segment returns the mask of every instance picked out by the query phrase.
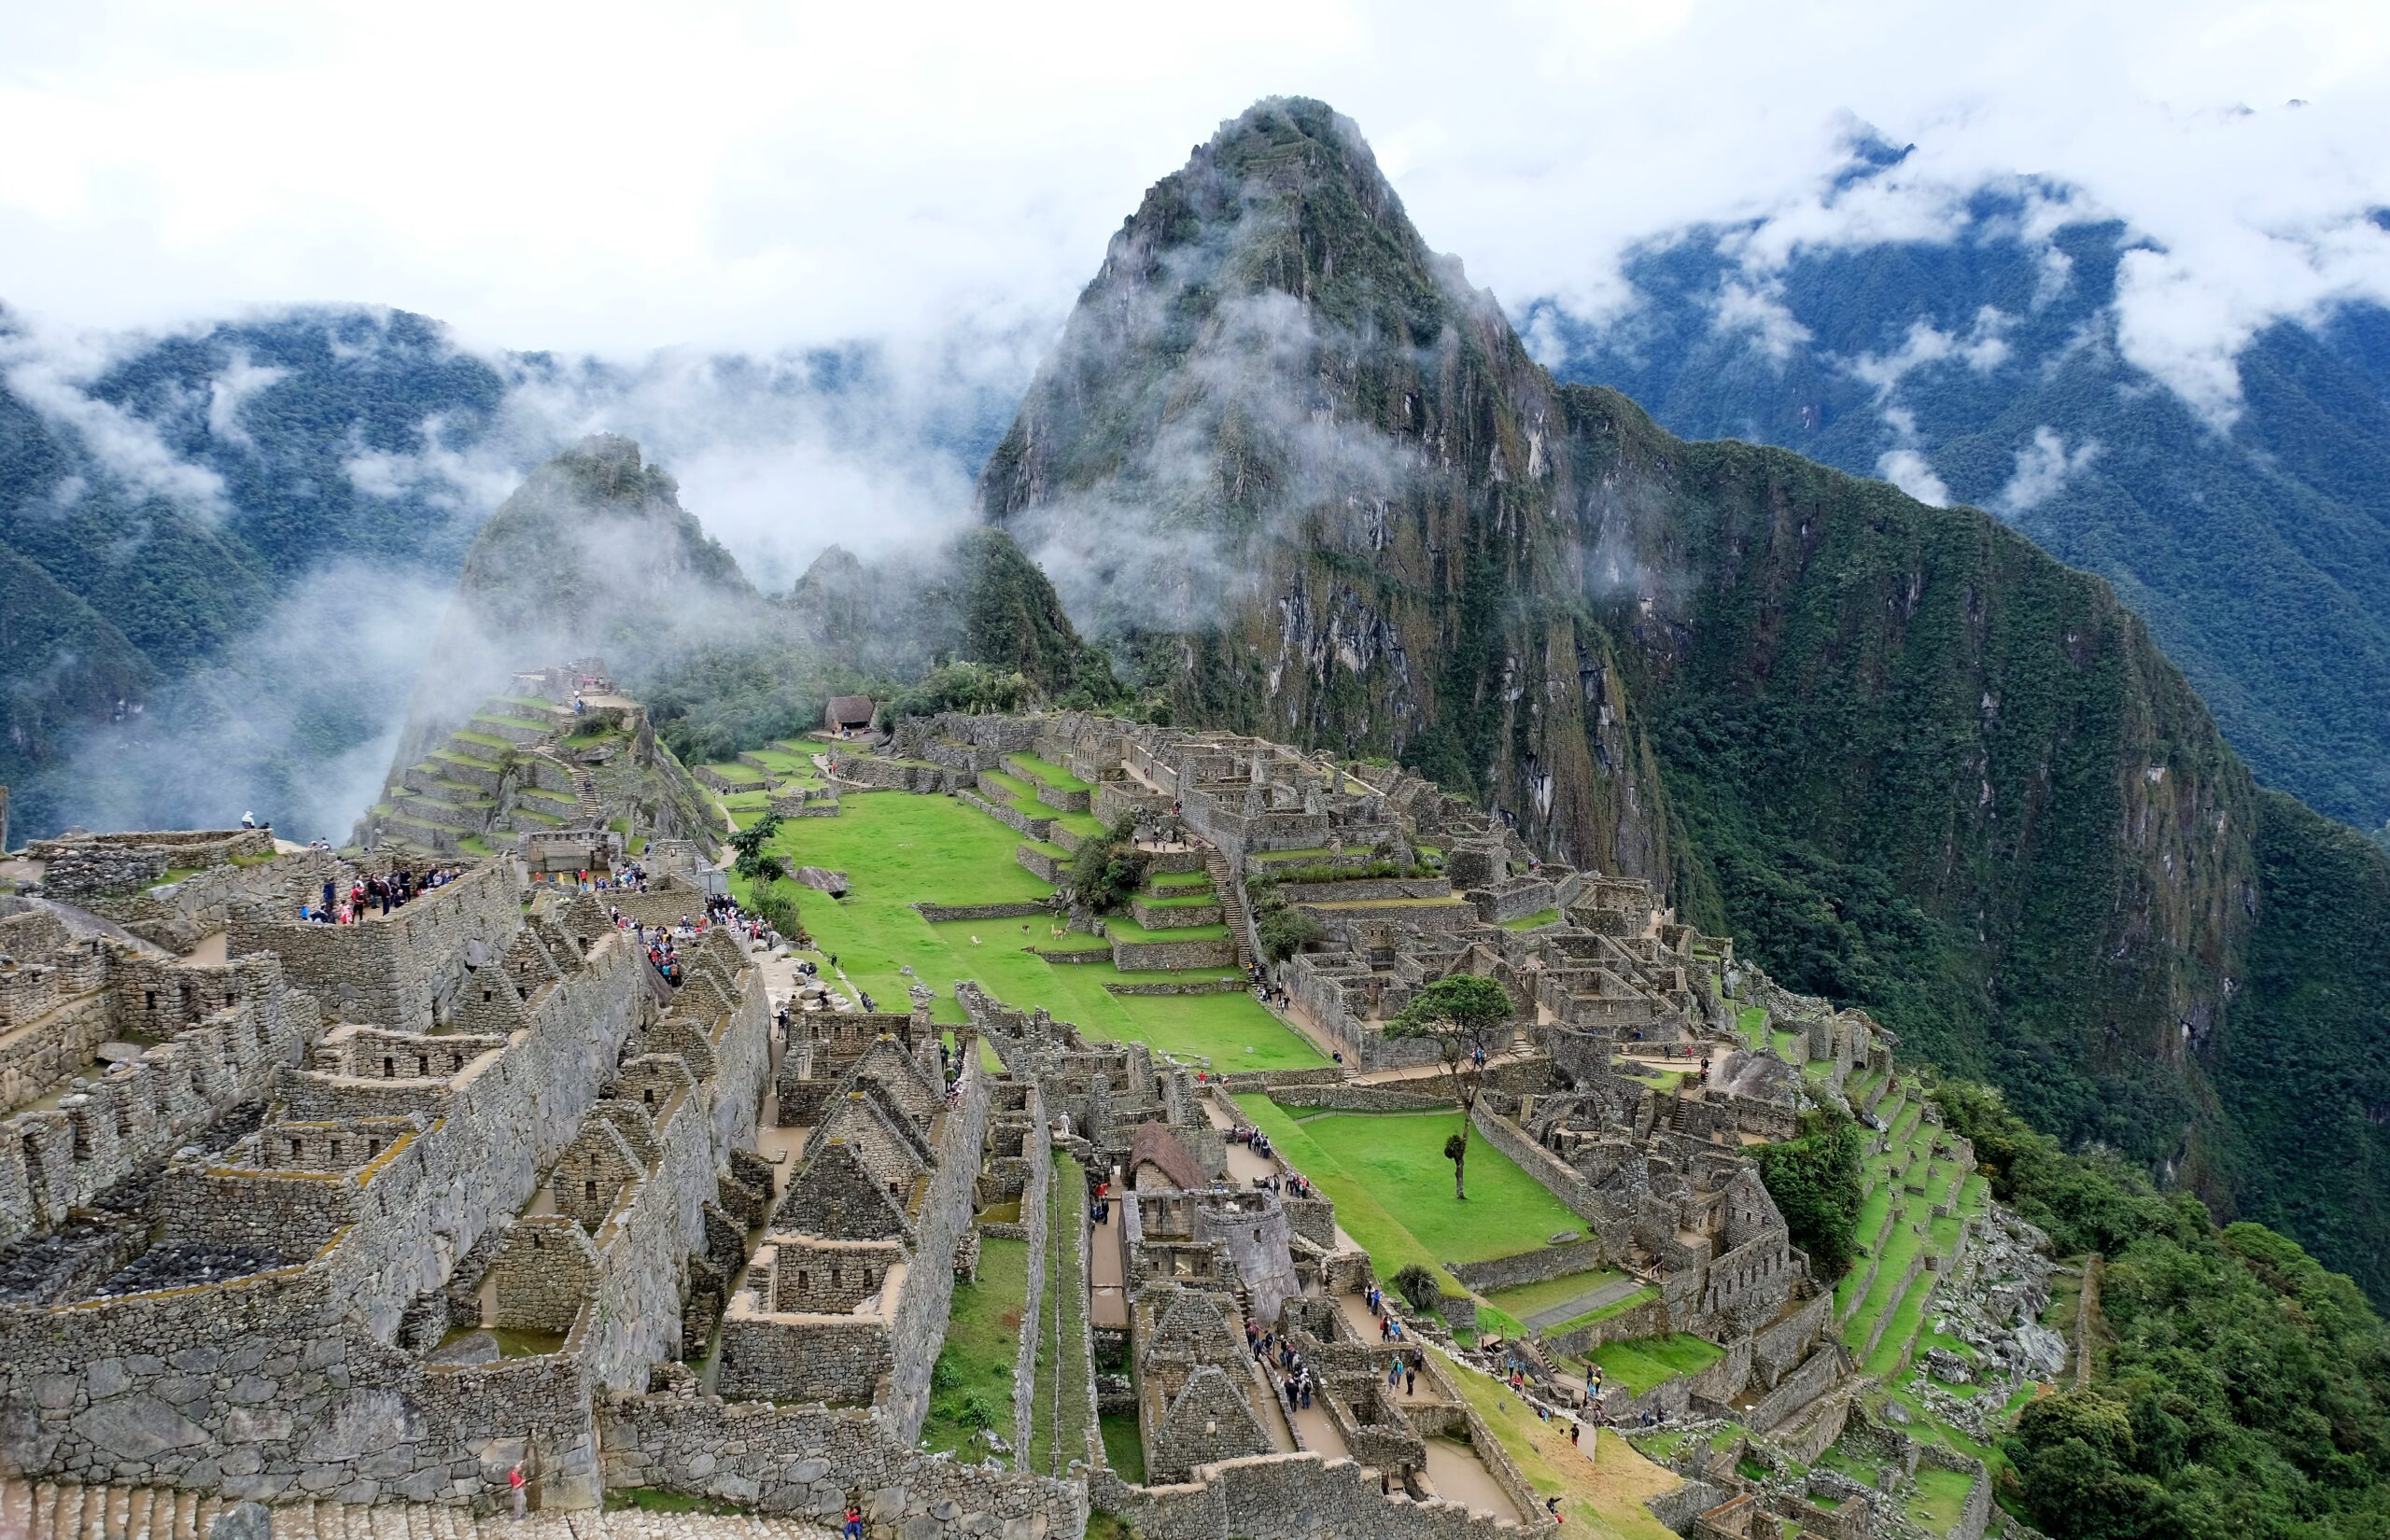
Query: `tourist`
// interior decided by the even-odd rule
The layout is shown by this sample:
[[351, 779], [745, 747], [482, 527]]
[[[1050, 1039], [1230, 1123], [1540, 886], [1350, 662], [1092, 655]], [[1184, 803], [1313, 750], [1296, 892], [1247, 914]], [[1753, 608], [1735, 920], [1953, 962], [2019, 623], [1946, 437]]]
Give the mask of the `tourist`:
[[257, 826], [253, 811], [245, 811], [242, 819], [242, 826], [245, 831], [254, 831]]
[[1572, 1449], [1579, 1446], [1581, 1428], [1581, 1422], [1577, 1420], [1571, 1419], [1568, 1427], [1568, 1435]]
[[1416, 1365], [1405, 1367], [1405, 1394], [1415, 1394], [1415, 1388], [1417, 1373]]
[[513, 1519], [520, 1521], [527, 1516], [527, 1479], [523, 1462], [519, 1460], [510, 1469], [508, 1477]]
[[845, 1509], [842, 1533], [845, 1540], [861, 1540], [864, 1533], [863, 1516], [857, 1504], [851, 1500]]

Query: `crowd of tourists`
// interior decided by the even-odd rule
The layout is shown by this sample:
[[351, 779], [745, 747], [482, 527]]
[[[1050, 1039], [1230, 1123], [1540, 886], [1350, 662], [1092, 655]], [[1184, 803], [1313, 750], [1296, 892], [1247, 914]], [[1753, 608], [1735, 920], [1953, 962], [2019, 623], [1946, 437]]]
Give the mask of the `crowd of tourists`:
[[463, 868], [452, 866], [429, 869], [419, 877], [409, 868], [401, 868], [385, 876], [359, 873], [344, 894], [335, 879], [327, 877], [322, 886], [319, 903], [301, 904], [300, 918], [305, 922], [347, 925], [358, 922], [374, 914], [385, 916], [417, 897], [429, 893], [460, 876]]
[[683, 977], [681, 954], [683, 947], [702, 938], [710, 929], [727, 929], [750, 944], [760, 942], [768, 948], [780, 945], [784, 939], [775, 927], [759, 916], [748, 913], [726, 895], [709, 896], [698, 915], [682, 914], [672, 925], [651, 925], [624, 914], [618, 906], [609, 905], [609, 917], [617, 929], [628, 931], [635, 942], [646, 950], [651, 963], [667, 982], [677, 987]]

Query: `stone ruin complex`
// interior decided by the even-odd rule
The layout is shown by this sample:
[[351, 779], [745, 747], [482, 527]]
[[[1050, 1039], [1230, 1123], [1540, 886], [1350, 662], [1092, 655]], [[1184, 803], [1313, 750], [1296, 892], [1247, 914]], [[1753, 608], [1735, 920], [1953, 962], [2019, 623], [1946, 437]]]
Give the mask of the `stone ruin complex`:
[[[249, 833], [69, 836], [39, 846], [44, 897], [0, 901], [0, 1476], [194, 1501], [497, 1508], [519, 1461], [542, 1509], [580, 1509], [634, 1489], [830, 1524], [854, 1502], [874, 1539], [1076, 1540], [1098, 1508], [1166, 1540], [1288, 1534], [1476, 1540], [1552, 1528], [1529, 1482], [1463, 1389], [1478, 1294], [1614, 1269], [1623, 1292], [1595, 1320], [1504, 1344], [1537, 1395], [1564, 1402], [1563, 1372], [1606, 1342], [1690, 1333], [1719, 1350], [1708, 1368], [1646, 1389], [1597, 1388], [1608, 1419], [1747, 1429], [1729, 1453], [1688, 1452], [1656, 1514], [1686, 1534], [1894, 1533], [1898, 1509], [1827, 1472], [1762, 1480], [1751, 1463], [1806, 1469], [1846, 1433], [1939, 1460], [1861, 1407], [1869, 1379], [1745, 1150], [1795, 1132], [1804, 1106], [1844, 1104], [1884, 1141], [1893, 1041], [1864, 1015], [1782, 993], [1722, 940], [1677, 922], [1644, 884], [1538, 863], [1500, 823], [1399, 769], [1343, 764], [1257, 739], [1067, 715], [906, 719], [878, 749], [832, 744], [833, 793], [953, 794], [1017, 829], [1032, 871], [1076, 845], [1058, 812], [1129, 823], [1188, 894], [1104, 938], [1125, 967], [1217, 971], [1263, 957], [1258, 917], [1299, 910], [1315, 939], [1273, 967], [1303, 1029], [1343, 1060], [1316, 1070], [1212, 1073], [955, 984], [961, 1024], [938, 1025], [924, 987], [904, 1011], [836, 1009], [720, 929], [684, 945], [684, 982], [668, 987], [611, 915], [665, 928], [703, 908], [704, 852], [642, 816], [654, 890], [598, 896], [536, 886], [516, 849], [463, 859], [459, 879], [352, 927], [295, 917], [320, 886], [411, 860], [407, 832], [377, 809], [373, 852], [283, 850]], [[1453, 1267], [1425, 1340], [1385, 1341], [1360, 1296], [1390, 1282], [1281, 1152], [1257, 1154], [1237, 1091], [1325, 1111], [1419, 1111], [1452, 1105], [1389, 1021], [1425, 984], [1461, 972], [1499, 980], [1516, 1009], [1473, 1125], [1583, 1225], [1522, 1253]], [[1005, 1460], [920, 1449], [954, 1290], [995, 1234], [1029, 1243], [1032, 1321], [1049, 1273], [1087, 1295], [1055, 1343], [1022, 1333]], [[2029, 1226], [1969, 1215], [1941, 1288], [1954, 1325], [2015, 1377], [2047, 1275]], [[1032, 1466], [1039, 1352], [1084, 1365], [1086, 1420]], [[1314, 1374], [1314, 1403], [1289, 1407], [1246, 1332], [1270, 1332]], [[1094, 1410], [1135, 1418], [1143, 1478], [1112, 1468]], [[1799, 1068], [1736, 1023], [1753, 1006], [1807, 1051]], [[1964, 1141], [1933, 1130], [1933, 1150], [1968, 1168]], [[636, 763], [644, 715], [612, 729]]]

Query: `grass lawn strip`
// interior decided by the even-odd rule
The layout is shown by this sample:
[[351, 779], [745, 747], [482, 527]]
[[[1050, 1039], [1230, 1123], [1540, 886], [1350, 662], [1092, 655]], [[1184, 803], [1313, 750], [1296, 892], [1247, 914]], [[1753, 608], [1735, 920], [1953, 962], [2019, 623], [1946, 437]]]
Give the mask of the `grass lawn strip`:
[[1697, 1374], [1724, 1356], [1723, 1350], [1688, 1333], [1607, 1343], [1596, 1349], [1592, 1358], [1601, 1366], [1606, 1383], [1624, 1385], [1631, 1394], [1639, 1395], [1670, 1379]]
[[1566, 1303], [1607, 1283], [1624, 1279], [1624, 1274], [1614, 1268], [1600, 1267], [1485, 1294], [1483, 1300], [1515, 1316], [1522, 1317]]
[[1028, 1248], [1026, 1241], [990, 1238], [982, 1240], [977, 1281], [957, 1282], [944, 1344], [933, 1371], [930, 1407], [921, 1431], [924, 1449], [977, 1455], [970, 1446], [975, 1434], [988, 1427], [1009, 1438], [1016, 1359], [1026, 1297]]
[[1005, 755], [1007, 767], [1058, 791], [1093, 791], [1093, 784], [1042, 758], [1024, 752], [1015, 752]]
[[1593, 1459], [1584, 1446], [1570, 1447], [1564, 1421], [1543, 1422], [1530, 1407], [1488, 1377], [1450, 1363], [1446, 1370], [1539, 1497], [1561, 1495], [1565, 1535], [1589, 1533], [1604, 1540], [1675, 1540], [1674, 1534], [1644, 1506], [1647, 1499], [1674, 1490], [1682, 1483], [1672, 1472], [1648, 1460], [1614, 1431], [1587, 1432]]
[[1544, 1329], [1544, 1336], [1556, 1337], [1568, 1332], [1607, 1320], [1661, 1298], [1661, 1290], [1655, 1285], [1645, 1285], [1635, 1293], [1580, 1315], [1569, 1318]]

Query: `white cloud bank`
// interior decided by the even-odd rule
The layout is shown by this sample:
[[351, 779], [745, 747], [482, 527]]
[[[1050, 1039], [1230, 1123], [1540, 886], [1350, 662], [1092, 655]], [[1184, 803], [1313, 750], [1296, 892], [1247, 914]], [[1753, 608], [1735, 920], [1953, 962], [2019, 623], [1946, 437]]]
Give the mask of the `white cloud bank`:
[[[2126, 269], [2118, 343], [2220, 425], [2238, 405], [2233, 353], [2264, 323], [2359, 295], [2390, 299], [2390, 238], [2363, 217], [2390, 198], [2390, 9], [2366, 0], [2029, 0], [1988, 9], [1863, 0], [1820, 7], [1712, 0], [1490, 3], [1461, 26], [1427, 0], [1300, 7], [1222, 0], [1202, 21], [1076, 1], [1033, 13], [963, 4], [918, 11], [723, 4], [480, 6], [429, 0], [392, 27], [387, 7], [310, 0], [201, 7], [133, 3], [13, 7], [0, 19], [0, 138], [22, 150], [0, 159], [0, 298], [76, 325], [134, 326], [302, 301], [391, 303], [445, 318], [485, 343], [641, 356], [663, 346], [763, 353], [827, 338], [932, 333], [966, 315], [994, 332], [1057, 320], [1140, 192], [1225, 117], [1269, 92], [1317, 94], [1357, 119], [1428, 237], [1512, 304], [1553, 294], [1578, 315], [1599, 316], [1625, 297], [1617, 259], [1629, 244], [1705, 218], [1763, 218], [1748, 251], [1750, 315], [1763, 348], [1786, 337], [1764, 303], [1769, 265], [1805, 243], [1947, 237], [1964, 226], [1967, 191], [2022, 173], [2058, 177], [2152, 241]], [[1854, 119], [1918, 151], [1855, 194], [1826, 198], [1823, 178]]]

